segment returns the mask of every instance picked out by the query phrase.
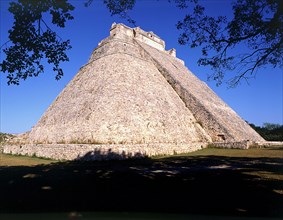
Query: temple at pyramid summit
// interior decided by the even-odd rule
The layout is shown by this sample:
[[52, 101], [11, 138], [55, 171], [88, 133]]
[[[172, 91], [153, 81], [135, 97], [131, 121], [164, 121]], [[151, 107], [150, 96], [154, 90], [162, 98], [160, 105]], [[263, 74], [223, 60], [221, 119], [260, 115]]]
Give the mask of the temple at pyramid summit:
[[264, 142], [263, 138], [257, 133], [210, 89], [207, 85], [190, 72], [181, 59], [177, 58], [175, 49], [166, 50], [164, 41], [158, 36], [152, 32], [147, 32], [138, 27], [131, 28], [124, 25], [114, 23], [110, 30], [110, 36], [100, 42], [91, 55], [88, 62], [84, 65], [54, 101], [31, 131], [24, 134], [16, 140], [21, 144], [10, 144], [4, 147], [4, 152], [39, 156], [57, 159], [97, 159], [109, 156], [116, 157], [146, 156], [181, 153], [197, 150], [212, 144], [245, 148], [248, 142], [257, 143]]

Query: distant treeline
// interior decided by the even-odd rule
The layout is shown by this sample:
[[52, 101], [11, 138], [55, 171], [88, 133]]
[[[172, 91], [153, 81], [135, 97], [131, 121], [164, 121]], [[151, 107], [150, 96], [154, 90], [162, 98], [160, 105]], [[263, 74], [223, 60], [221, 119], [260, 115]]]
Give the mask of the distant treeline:
[[0, 132], [0, 143], [4, 142], [14, 136], [15, 135]]
[[249, 123], [251, 127], [259, 133], [265, 140], [270, 141], [283, 141], [283, 125], [270, 123], [264, 123], [262, 127], [254, 125]]

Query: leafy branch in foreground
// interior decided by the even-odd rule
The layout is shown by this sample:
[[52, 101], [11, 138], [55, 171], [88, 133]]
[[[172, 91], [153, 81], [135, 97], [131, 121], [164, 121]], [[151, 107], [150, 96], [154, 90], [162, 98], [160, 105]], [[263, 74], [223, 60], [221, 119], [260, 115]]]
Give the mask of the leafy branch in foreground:
[[[235, 0], [232, 6], [234, 17], [228, 22], [225, 16], [212, 17], [205, 14], [205, 8], [200, 5], [198, 0], [168, 0], [168, 2], [172, 2], [180, 9], [194, 8], [193, 12], [186, 15], [184, 19], [178, 22], [177, 27], [181, 32], [178, 40], [180, 44], [189, 45], [191, 48], [200, 47], [202, 51], [202, 56], [198, 61], [198, 65], [210, 66], [214, 72], [208, 78], [215, 80], [219, 86], [228, 74], [227, 69], [237, 73], [228, 82], [231, 87], [237, 86], [244, 79], [248, 79], [255, 76], [258, 68], [270, 65], [274, 67], [283, 65], [283, 0]], [[71, 48], [69, 40], [63, 41], [48, 25], [44, 18], [51, 16], [53, 25], [64, 28], [67, 20], [74, 19], [70, 13], [75, 8], [66, 0], [43, 0], [39, 1], [29, 0], [18, 0], [18, 2], [11, 2], [9, 10], [14, 16], [14, 24], [11, 30], [9, 30], [9, 39], [12, 46], [8, 47], [3, 50], [6, 55], [5, 60], [0, 63], [0, 70], [7, 74], [8, 84], [18, 84], [21, 79], [27, 79], [28, 77], [37, 76], [45, 70], [41, 60], [45, 58], [49, 64], [53, 65], [53, 69], [56, 73], [56, 80], [60, 79], [63, 75], [63, 71], [60, 67], [61, 62], [70, 60], [65, 52]], [[137, 0], [103, 0], [111, 15], [117, 15], [134, 25], [137, 23], [129, 16], [128, 12], [134, 8]], [[85, 5], [88, 6], [94, 2], [93, 0], [85, 0]], [[7, 41], [3, 46], [8, 46]]]
[[182, 31], [179, 37], [179, 43], [184, 45], [187, 44], [192, 48], [197, 47], [202, 47], [202, 56], [198, 61], [198, 65], [210, 66], [214, 72], [209, 78], [216, 80], [218, 85], [222, 83], [228, 69], [237, 71], [237, 75], [231, 78], [228, 82], [230, 87], [237, 86], [242, 79], [248, 79], [255, 76], [258, 68], [268, 65], [275, 67], [282, 66], [283, 62], [282, 54], [283, 52], [283, 1], [279, 0], [239, 0], [233, 3], [233, 7], [234, 17], [229, 23], [226, 17], [220, 16], [215, 18], [204, 14], [204, 8], [198, 4], [194, 7], [193, 13], [186, 16], [183, 20], [178, 22], [177, 29]]
[[65, 0], [56, 1], [54, 0], [43, 0], [39, 1], [29, 0], [20, 0], [17, 2], [11, 2], [10, 5], [9, 10], [14, 16], [14, 23], [12, 27], [9, 31], [9, 38], [12, 45], [3, 50], [7, 58], [0, 63], [0, 68], [2, 72], [7, 72], [8, 84], [18, 84], [21, 79], [26, 80], [28, 77], [37, 76], [44, 71], [44, 67], [41, 62], [41, 58], [46, 58], [48, 63], [53, 65], [53, 71], [56, 72], [56, 80], [60, 79], [63, 75], [63, 71], [60, 67], [60, 63], [69, 60], [69, 59], [65, 51], [71, 48], [69, 40], [63, 41], [47, 24], [43, 15], [45, 12], [49, 12], [51, 16], [53, 24], [63, 29], [67, 20], [73, 19], [73, 16], [69, 12], [75, 8]]

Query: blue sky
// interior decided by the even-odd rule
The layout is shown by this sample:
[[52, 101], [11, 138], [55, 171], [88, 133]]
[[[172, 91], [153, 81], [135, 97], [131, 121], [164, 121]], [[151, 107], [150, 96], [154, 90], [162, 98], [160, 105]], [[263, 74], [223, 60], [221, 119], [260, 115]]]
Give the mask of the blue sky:
[[[1, 116], [0, 131], [10, 133], [20, 133], [28, 131], [34, 126], [48, 107], [62, 90], [75, 75], [81, 66], [86, 64], [93, 50], [101, 40], [109, 36], [109, 30], [113, 22], [129, 24], [125, 21], [116, 16], [112, 17], [100, 0], [95, 0], [90, 7], [85, 8], [83, 4], [86, 0], [79, 0], [75, 1], [70, 1], [75, 7], [73, 14], [75, 19], [68, 22], [65, 29], [59, 30], [59, 35], [64, 39], [70, 39], [73, 47], [68, 53], [70, 61], [62, 65], [65, 75], [60, 81], [55, 81], [55, 75], [50, 68], [46, 67], [46, 71], [38, 77], [29, 79], [21, 82], [20, 86], [7, 86], [6, 76], [1, 72], [1, 104]], [[186, 12], [180, 10], [165, 0], [138, 0], [134, 10], [130, 12], [132, 18], [136, 20], [138, 26], [147, 31], [152, 31], [166, 41], [166, 49], [176, 48], [178, 57], [184, 60], [187, 67], [202, 80], [206, 82], [219, 96], [245, 120], [257, 125], [261, 125], [266, 122], [283, 124], [283, 100], [283, 78], [282, 69], [275, 69], [267, 67], [258, 71], [255, 79], [251, 79], [248, 84], [244, 82], [234, 89], [228, 89], [225, 84], [217, 88], [214, 81], [207, 81], [207, 75], [212, 71], [208, 68], [197, 66], [197, 61], [201, 54], [200, 48], [191, 49], [186, 46], [179, 46], [177, 40], [179, 32], [176, 28], [177, 21], [183, 18]], [[212, 15], [222, 15], [231, 16], [231, 1], [227, 0], [202, 0], [203, 5], [205, 6], [208, 13]], [[1, 45], [8, 40], [7, 30], [12, 26], [12, 18], [8, 10], [9, 1], [1, 0], [1, 16], [0, 20], [1, 40]], [[1, 60], [5, 57], [1, 53]], [[233, 73], [227, 72], [228, 76]]]

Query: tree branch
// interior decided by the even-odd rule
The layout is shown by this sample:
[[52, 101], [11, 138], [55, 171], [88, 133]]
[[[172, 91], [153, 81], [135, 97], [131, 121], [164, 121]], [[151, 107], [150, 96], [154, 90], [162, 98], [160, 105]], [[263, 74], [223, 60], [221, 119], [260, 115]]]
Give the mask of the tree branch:
[[[276, 48], [271, 48], [273, 49], [270, 49], [268, 53], [265, 54], [255, 61], [254, 62], [255, 64], [251, 67], [246, 70], [242, 73], [234, 78], [229, 82], [231, 82], [230, 85], [234, 86], [238, 85], [242, 78], [248, 79], [245, 76], [249, 71], [250, 75], [254, 75], [253, 74], [255, 70], [261, 62], [265, 60], [275, 49], [276, 51]], [[248, 62], [251, 63], [253, 62]]]
[[10, 42], [12, 41], [10, 40], [7, 41], [1, 45], [0, 50]]
[[242, 62], [247, 59], [251, 57], [255, 54], [260, 51], [270, 49], [268, 48], [262, 48], [255, 50], [255, 51], [241, 59], [240, 62]]

